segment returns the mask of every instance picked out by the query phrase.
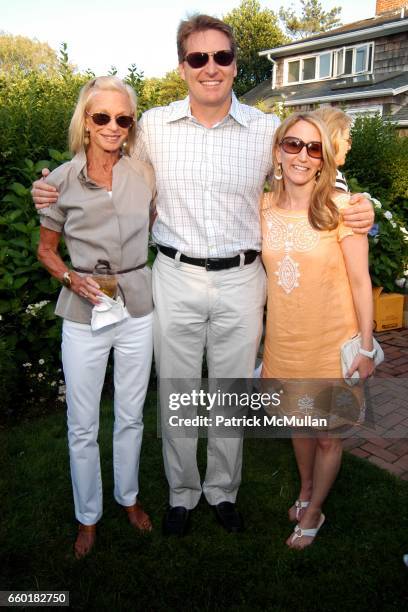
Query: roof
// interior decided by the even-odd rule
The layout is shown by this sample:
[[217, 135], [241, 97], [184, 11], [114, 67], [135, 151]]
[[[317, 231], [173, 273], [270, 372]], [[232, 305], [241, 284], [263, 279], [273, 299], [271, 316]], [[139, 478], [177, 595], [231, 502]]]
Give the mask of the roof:
[[[367, 19], [361, 20], [347, 24], [331, 29], [327, 32], [320, 33], [307, 38], [307, 40], [313, 40], [325, 37], [343, 33], [357, 30], [361, 31], [362, 30], [380, 25], [384, 25], [388, 23], [401, 22], [401, 9], [397, 10], [388, 12], [377, 15]], [[405, 18], [406, 20], [408, 17], [408, 10]]]
[[271, 83], [269, 79], [255, 87], [243, 96], [243, 101], [248, 104], [253, 104], [260, 100], [273, 103], [274, 101], [283, 100], [286, 106], [362, 99], [397, 95], [408, 90], [408, 71], [398, 71], [400, 72], [378, 74], [374, 77], [370, 76], [365, 80], [356, 80], [356, 77], [345, 77], [337, 79], [290, 85], [277, 89], [272, 90]]
[[303, 50], [308, 50], [324, 48], [328, 45], [342, 44], [344, 40], [351, 42], [356, 40], [361, 41], [365, 40], [364, 33], [368, 37], [373, 38], [402, 31], [408, 30], [408, 2], [406, 11], [401, 18], [401, 10], [388, 12], [371, 18], [347, 24], [331, 30], [295, 41], [267, 50], [259, 51], [260, 56], [271, 55], [273, 58], [286, 56], [297, 53]]

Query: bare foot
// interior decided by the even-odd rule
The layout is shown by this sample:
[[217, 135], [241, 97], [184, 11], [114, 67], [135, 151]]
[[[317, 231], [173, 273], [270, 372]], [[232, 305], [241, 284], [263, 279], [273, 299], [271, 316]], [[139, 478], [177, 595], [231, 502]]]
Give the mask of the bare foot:
[[286, 541], [286, 543], [290, 548], [297, 549], [302, 549], [312, 544], [318, 532], [325, 520], [324, 514], [319, 511], [305, 512], [304, 516], [295, 528], [293, 532]]
[[141, 531], [152, 531], [152, 524], [148, 515], [144, 511], [140, 503], [138, 501], [133, 506], [124, 507], [127, 513], [130, 524], [137, 529]]
[[88, 555], [91, 551], [95, 543], [96, 537], [96, 525], [84, 525], [80, 523], [78, 529], [78, 534], [74, 546], [74, 554], [76, 559], [79, 560]]
[[299, 498], [298, 500], [296, 500], [295, 504], [289, 508], [288, 513], [289, 520], [292, 522], [299, 522], [302, 518], [306, 511], [307, 506], [301, 507], [300, 504], [310, 503], [308, 501], [302, 500], [302, 502]]

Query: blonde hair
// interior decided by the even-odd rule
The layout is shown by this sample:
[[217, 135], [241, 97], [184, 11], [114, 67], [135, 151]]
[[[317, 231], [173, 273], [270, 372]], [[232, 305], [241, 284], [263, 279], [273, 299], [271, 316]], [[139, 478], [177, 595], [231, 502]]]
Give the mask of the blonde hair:
[[[305, 121], [316, 127], [320, 134], [322, 145], [322, 167], [316, 181], [311, 197], [311, 201], [308, 212], [309, 222], [316, 230], [329, 230], [337, 227], [339, 219], [338, 209], [332, 199], [334, 188], [336, 172], [336, 166], [332, 147], [325, 127], [321, 120], [312, 112], [295, 112], [280, 124], [275, 133], [272, 151], [273, 168], [277, 171], [279, 165], [277, 154], [281, 142], [288, 130], [300, 121]], [[272, 175], [272, 200], [276, 205], [282, 200], [285, 190], [285, 179], [278, 180]]]
[[330, 106], [323, 106], [312, 112], [323, 121], [327, 129], [327, 132], [332, 144], [335, 157], [339, 151], [339, 142], [345, 130], [350, 129], [352, 122], [351, 116], [349, 116], [339, 108]]
[[136, 115], [137, 101], [135, 92], [131, 87], [115, 76], [101, 76], [90, 80], [81, 88], [78, 99], [69, 127], [69, 147], [72, 153], [77, 153], [86, 148], [85, 141], [86, 134], [85, 129], [85, 113], [88, 108], [91, 99], [94, 94], [101, 91], [117, 91], [128, 96], [132, 114], [135, 118], [135, 122], [129, 130], [127, 138], [127, 144], [123, 152], [130, 155], [134, 149], [136, 136]]

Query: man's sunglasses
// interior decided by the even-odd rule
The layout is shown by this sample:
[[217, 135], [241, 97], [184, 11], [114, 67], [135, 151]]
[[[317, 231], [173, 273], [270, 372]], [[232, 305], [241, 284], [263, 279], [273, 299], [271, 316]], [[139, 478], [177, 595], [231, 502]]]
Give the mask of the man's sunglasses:
[[284, 137], [280, 143], [281, 148], [288, 154], [296, 154], [300, 153], [304, 146], [306, 148], [307, 154], [312, 158], [318, 159], [322, 159], [322, 143], [320, 142], [312, 141], [308, 143], [304, 143], [301, 139], [294, 137]]
[[[101, 126], [109, 124], [111, 120], [111, 115], [104, 113], [94, 113], [92, 114], [86, 111], [87, 115], [92, 118], [93, 121], [96, 125]], [[121, 115], [113, 118], [119, 127], [127, 129], [131, 127], [134, 123], [134, 118], [130, 116], [125, 115]]]
[[197, 69], [202, 68], [209, 62], [210, 55], [214, 58], [215, 63], [221, 66], [225, 67], [231, 65], [234, 60], [234, 54], [232, 50], [222, 50], [215, 52], [193, 52], [186, 55], [185, 59], [191, 68]]

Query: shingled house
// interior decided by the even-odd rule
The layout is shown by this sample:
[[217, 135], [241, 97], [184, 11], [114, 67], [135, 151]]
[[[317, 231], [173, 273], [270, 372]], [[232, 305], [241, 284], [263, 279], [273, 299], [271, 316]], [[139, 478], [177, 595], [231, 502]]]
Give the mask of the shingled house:
[[254, 88], [242, 97], [247, 104], [254, 104], [261, 100], [270, 108], [278, 102], [293, 110], [309, 110], [325, 104], [339, 105], [351, 115], [379, 113], [390, 118], [401, 133], [408, 136], [408, 0], [376, 0], [376, 13], [374, 17], [342, 26], [332, 30], [278, 47], [260, 51], [259, 55], [268, 57], [272, 64], [272, 78]]

